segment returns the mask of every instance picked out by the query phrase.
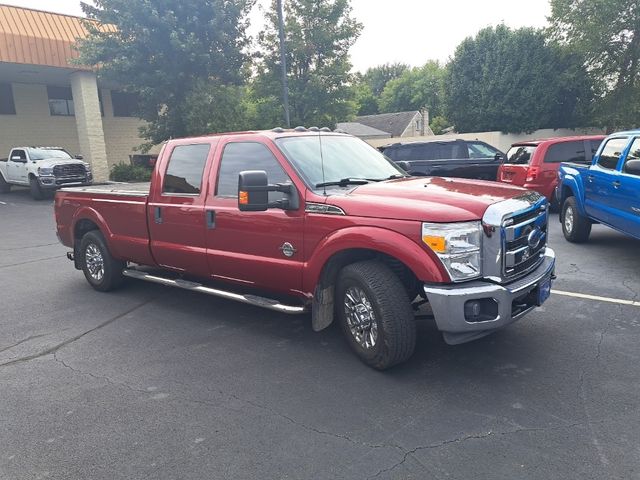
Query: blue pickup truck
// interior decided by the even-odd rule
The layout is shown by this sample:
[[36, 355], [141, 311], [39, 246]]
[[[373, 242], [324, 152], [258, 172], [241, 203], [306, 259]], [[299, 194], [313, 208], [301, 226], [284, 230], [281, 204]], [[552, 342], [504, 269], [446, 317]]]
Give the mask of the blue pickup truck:
[[562, 207], [560, 217], [565, 238], [572, 243], [587, 242], [593, 223], [601, 223], [640, 240], [640, 130], [613, 133], [602, 142], [590, 166], [563, 162], [559, 170], [559, 180], [556, 194]]

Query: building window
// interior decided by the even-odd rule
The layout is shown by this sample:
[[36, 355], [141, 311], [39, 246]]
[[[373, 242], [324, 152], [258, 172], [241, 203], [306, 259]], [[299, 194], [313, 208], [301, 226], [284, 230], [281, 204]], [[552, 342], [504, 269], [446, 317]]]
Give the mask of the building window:
[[12, 88], [11, 84], [7, 83], [0, 83], [0, 114], [5, 115], [15, 115], [16, 113], [14, 100]]
[[49, 103], [50, 113], [53, 116], [71, 116], [75, 115], [74, 102], [73, 103], [72, 91], [70, 87], [47, 86], [48, 99]]
[[137, 94], [124, 92], [112, 91], [111, 93], [113, 112], [114, 117], [135, 117], [138, 104], [138, 98]]

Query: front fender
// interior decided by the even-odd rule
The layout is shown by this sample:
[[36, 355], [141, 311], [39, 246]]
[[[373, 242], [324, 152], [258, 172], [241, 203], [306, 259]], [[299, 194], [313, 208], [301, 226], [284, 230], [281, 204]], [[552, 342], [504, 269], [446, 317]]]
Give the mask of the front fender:
[[434, 283], [447, 283], [451, 281], [441, 263], [434, 253], [425, 249], [409, 238], [397, 232], [379, 227], [363, 226], [355, 226], [337, 230], [329, 235], [320, 242], [311, 256], [305, 264], [303, 279], [303, 288], [305, 292], [313, 292], [319, 281], [323, 268], [332, 256], [342, 251], [353, 249], [364, 249], [379, 252], [395, 258], [405, 264], [420, 281]]

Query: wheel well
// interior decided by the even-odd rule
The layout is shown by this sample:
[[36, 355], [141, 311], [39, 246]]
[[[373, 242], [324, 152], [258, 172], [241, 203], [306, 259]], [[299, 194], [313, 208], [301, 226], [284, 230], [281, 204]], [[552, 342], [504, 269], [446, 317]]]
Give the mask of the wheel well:
[[420, 282], [410, 268], [398, 259], [378, 251], [366, 249], [348, 249], [334, 254], [324, 265], [314, 294], [312, 314], [312, 322], [314, 330], [319, 331], [329, 326], [333, 319], [335, 285], [340, 272], [346, 265], [366, 260], [376, 260], [386, 265], [399, 277], [411, 301], [420, 293]]
[[569, 197], [574, 196], [574, 194], [572, 190], [569, 186], [564, 185], [562, 186], [561, 195], [561, 200], [564, 201], [565, 199]]
[[76, 224], [74, 230], [74, 245], [77, 245], [84, 235], [90, 231], [95, 230], [99, 230], [99, 228], [93, 221], [86, 219], [80, 219]]

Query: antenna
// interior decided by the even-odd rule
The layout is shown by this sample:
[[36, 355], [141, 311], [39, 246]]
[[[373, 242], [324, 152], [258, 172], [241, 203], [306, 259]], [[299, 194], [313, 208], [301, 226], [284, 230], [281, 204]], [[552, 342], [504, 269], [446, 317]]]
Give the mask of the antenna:
[[[322, 138], [321, 132], [322, 131], [318, 130], [318, 135], [320, 151], [320, 155], [322, 174], [322, 184], [326, 183], [326, 182], [323, 157], [322, 142], [321, 138]], [[325, 196], [327, 195], [326, 190], [326, 185], [324, 185], [323, 188], [323, 192]]]

